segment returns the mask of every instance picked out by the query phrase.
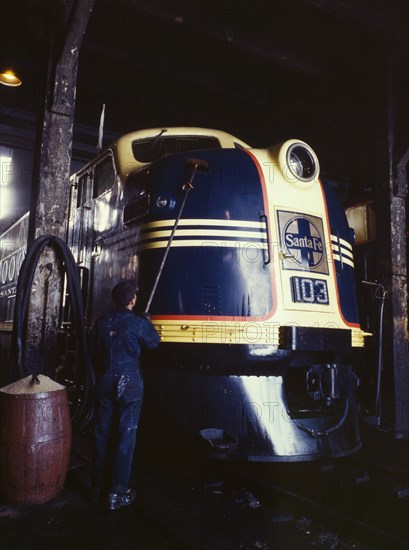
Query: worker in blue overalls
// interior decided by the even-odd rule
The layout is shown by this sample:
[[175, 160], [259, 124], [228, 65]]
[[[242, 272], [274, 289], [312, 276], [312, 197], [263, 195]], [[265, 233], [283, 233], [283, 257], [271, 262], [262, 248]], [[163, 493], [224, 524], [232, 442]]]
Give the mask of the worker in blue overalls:
[[91, 331], [90, 343], [91, 355], [96, 373], [96, 396], [94, 430], [94, 446], [92, 480], [92, 500], [98, 501], [105, 486], [108, 493], [107, 504], [108, 509], [115, 510], [131, 504], [135, 499], [135, 491], [129, 487], [136, 440], [136, 436], [143, 400], [143, 380], [139, 362], [142, 347], [153, 349], [159, 345], [160, 338], [147, 314], [140, 316], [132, 312], [137, 300], [137, 285], [130, 281], [121, 281], [112, 289], [112, 296], [117, 307], [116, 310], [99, 318]]

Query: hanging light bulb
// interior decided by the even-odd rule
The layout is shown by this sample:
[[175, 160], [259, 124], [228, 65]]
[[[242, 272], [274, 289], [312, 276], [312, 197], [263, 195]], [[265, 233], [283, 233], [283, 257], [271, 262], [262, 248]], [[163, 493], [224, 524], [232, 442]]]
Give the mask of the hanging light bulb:
[[7, 86], [16, 87], [21, 85], [22, 83], [21, 79], [17, 77], [17, 76], [14, 72], [10, 70], [7, 70], [1, 73], [0, 74], [0, 83]]

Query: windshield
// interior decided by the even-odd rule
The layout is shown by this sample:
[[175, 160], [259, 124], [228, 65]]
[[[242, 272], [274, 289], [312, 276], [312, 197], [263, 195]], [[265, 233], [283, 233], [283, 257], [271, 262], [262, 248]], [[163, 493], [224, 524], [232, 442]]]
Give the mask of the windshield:
[[146, 163], [155, 161], [171, 155], [183, 152], [198, 150], [220, 148], [221, 146], [217, 138], [209, 136], [165, 136], [159, 135], [151, 138], [134, 141], [132, 144], [133, 155], [137, 161]]

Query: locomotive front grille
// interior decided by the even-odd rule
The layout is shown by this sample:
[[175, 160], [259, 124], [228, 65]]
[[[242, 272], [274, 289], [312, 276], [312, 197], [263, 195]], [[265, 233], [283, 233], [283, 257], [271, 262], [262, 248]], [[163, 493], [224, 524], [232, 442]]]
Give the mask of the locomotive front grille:
[[335, 329], [312, 327], [286, 326], [280, 326], [280, 349], [283, 349], [295, 351], [299, 350], [304, 351], [329, 351], [334, 352], [349, 351], [352, 346], [351, 330], [345, 329]]

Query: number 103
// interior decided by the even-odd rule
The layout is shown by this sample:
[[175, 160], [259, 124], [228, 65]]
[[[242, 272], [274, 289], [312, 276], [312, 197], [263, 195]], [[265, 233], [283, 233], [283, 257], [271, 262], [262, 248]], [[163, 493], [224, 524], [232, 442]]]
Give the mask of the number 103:
[[326, 281], [321, 279], [315, 279], [304, 277], [291, 277], [293, 302], [302, 303], [329, 304], [328, 290]]

